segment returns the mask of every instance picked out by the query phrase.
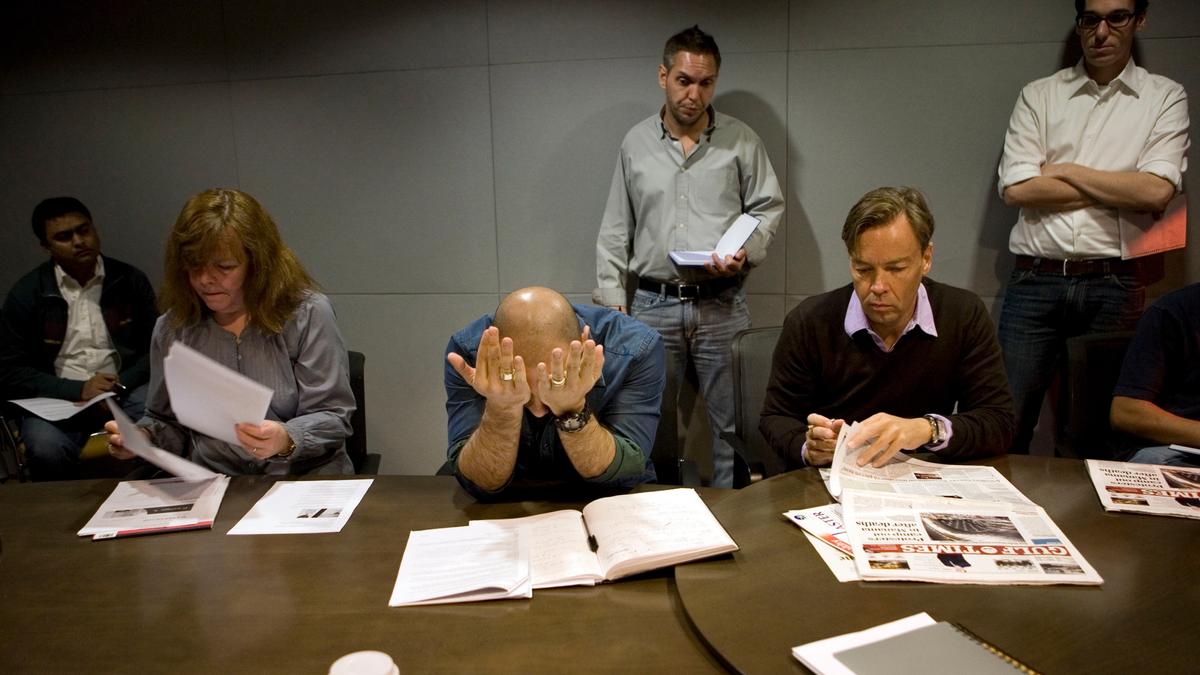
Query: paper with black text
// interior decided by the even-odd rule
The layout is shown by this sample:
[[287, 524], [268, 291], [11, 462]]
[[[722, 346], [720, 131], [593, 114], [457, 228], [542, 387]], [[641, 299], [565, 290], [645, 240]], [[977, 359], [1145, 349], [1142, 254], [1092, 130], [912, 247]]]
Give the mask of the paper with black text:
[[931, 496], [1022, 504], [1032, 504], [1030, 500], [992, 466], [952, 465], [924, 461], [900, 452], [882, 467], [858, 466], [857, 459], [869, 444], [865, 442], [856, 447], [850, 447], [849, 441], [856, 433], [860, 424], [844, 424], [839, 435], [831, 467], [828, 488], [834, 499], [840, 499], [844, 489], [925, 496]]
[[163, 363], [165, 379], [172, 410], [180, 423], [204, 434], [240, 447], [235, 430], [237, 423], [261, 424], [264, 420], [273, 394], [271, 389], [211, 359], [177, 340], [171, 346]]
[[78, 536], [92, 536], [94, 540], [183, 530], [211, 528], [229, 482], [229, 476], [220, 475], [197, 481], [174, 478], [120, 482], [84, 527], [78, 532]]
[[524, 529], [527, 534], [531, 582], [534, 589], [579, 585], [593, 585], [604, 580], [604, 573], [596, 556], [588, 542], [588, 532], [580, 512], [573, 510], [562, 510], [549, 513], [517, 518], [470, 521], [469, 526], [515, 529]]
[[115, 396], [116, 392], [109, 391], [98, 395], [84, 402], [77, 402], [54, 398], [39, 397], [20, 399], [11, 399], [10, 402], [48, 421], [58, 421], [69, 418], [99, 402]]
[[341, 531], [373, 482], [373, 479], [278, 481], [227, 534], [234, 535], [316, 533], [333, 533]]
[[108, 400], [107, 404], [120, 433], [123, 447], [138, 456], [173, 475], [190, 480], [202, 480], [214, 477], [218, 474], [175, 454], [151, 445], [145, 435], [113, 400]]
[[410, 532], [388, 606], [409, 606], [532, 597], [530, 563], [525, 528], [463, 526]]
[[1088, 459], [1086, 463], [1089, 475], [1103, 507], [1108, 511], [1119, 511], [1200, 519], [1200, 469], [1184, 466], [1142, 464]]
[[669, 252], [669, 256], [677, 265], [686, 266], [701, 266], [711, 263], [714, 254], [722, 260], [726, 257], [735, 255], [745, 244], [759, 224], [759, 219], [747, 214], [740, 214], [726, 231], [712, 251], [691, 251], [675, 250]]

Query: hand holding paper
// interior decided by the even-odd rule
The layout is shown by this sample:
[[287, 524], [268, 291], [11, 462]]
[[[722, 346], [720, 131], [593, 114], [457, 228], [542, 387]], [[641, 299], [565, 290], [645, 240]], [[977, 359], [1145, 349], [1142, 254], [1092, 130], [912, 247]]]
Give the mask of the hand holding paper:
[[133, 454], [143, 458], [162, 469], [181, 478], [192, 480], [200, 480], [215, 477], [217, 474], [174, 454], [150, 445], [148, 438], [129, 418], [119, 406], [109, 400], [107, 404], [115, 420], [108, 424], [115, 424], [120, 435], [120, 443], [123, 448]]
[[735, 256], [744, 246], [759, 224], [759, 219], [747, 214], [741, 214], [724, 234], [713, 251], [671, 251], [668, 256], [679, 266], [711, 266], [713, 262], [712, 258], [714, 254], [722, 261], [728, 256]]
[[261, 426], [265, 418], [273, 393], [269, 388], [210, 359], [180, 342], [174, 342], [163, 362], [165, 378], [173, 412], [181, 423], [199, 432], [234, 445], [243, 445], [234, 428], [238, 423], [245, 422]]

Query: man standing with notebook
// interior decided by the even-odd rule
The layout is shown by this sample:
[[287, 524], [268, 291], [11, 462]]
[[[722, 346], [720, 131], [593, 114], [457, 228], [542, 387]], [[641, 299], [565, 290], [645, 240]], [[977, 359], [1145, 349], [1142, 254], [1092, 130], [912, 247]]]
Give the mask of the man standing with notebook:
[[1075, 66], [1025, 85], [1016, 103], [1005, 139], [997, 186], [1006, 203], [1022, 207], [1008, 244], [1017, 259], [1006, 289], [999, 325], [999, 335], [1017, 414], [1017, 429], [1011, 452], [1027, 454], [1044, 396], [1068, 336], [1132, 329], [1142, 311], [1147, 283], [1153, 281], [1162, 265], [1161, 255], [1122, 260], [1120, 227], [1138, 214], [1162, 212], [1183, 186], [1189, 125], [1186, 94], [1178, 83], [1137, 66], [1131, 57], [1135, 34], [1146, 25], [1147, 0], [1076, 0], [1075, 28], [1084, 56]]
[[[737, 119], [716, 112], [711, 105], [722, 59], [714, 38], [694, 26], [668, 39], [658, 74], [659, 85], [667, 94], [664, 107], [629, 130], [622, 143], [597, 242], [597, 286], [593, 301], [632, 315], [663, 334], [672, 382], [680, 382], [690, 361], [696, 369], [713, 433], [713, 486], [732, 485], [733, 450], [719, 435], [733, 430], [733, 390], [729, 355], [733, 335], [751, 325], [743, 285], [750, 268], [761, 263], [783, 215], [784, 199], [764, 146], [754, 131]], [[734, 255], [716, 257], [702, 267], [678, 266], [669, 258], [672, 250], [712, 250], [733, 222], [744, 213], [761, 221], [749, 240]], [[636, 289], [631, 302], [626, 282], [636, 276]]]

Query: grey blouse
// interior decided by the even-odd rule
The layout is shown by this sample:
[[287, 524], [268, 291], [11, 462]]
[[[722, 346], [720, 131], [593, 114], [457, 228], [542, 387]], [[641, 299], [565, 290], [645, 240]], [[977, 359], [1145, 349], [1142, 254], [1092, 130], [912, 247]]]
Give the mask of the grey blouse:
[[[153, 333], [150, 355], [151, 373], [144, 417], [137, 423], [149, 431], [156, 446], [184, 456], [209, 469], [229, 475], [306, 473], [327, 474], [353, 474], [352, 464], [344, 448], [355, 403], [349, 380], [348, 355], [327, 296], [309, 291], [280, 334], [268, 334], [251, 324], [237, 337], [221, 328], [209, 315], [197, 325], [174, 329], [168, 323], [168, 314], [159, 317]], [[173, 414], [163, 372], [163, 361], [172, 343], [176, 340], [274, 390], [266, 418], [283, 423], [297, 449], [286, 459], [259, 460], [239, 446], [232, 445], [184, 427]]]

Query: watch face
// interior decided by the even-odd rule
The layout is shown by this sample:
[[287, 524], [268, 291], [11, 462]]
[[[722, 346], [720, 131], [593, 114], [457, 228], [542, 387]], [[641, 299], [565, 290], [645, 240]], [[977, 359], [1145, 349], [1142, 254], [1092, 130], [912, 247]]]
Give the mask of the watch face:
[[556, 418], [555, 424], [558, 429], [565, 432], [573, 432], [578, 431], [585, 427], [590, 419], [591, 415], [590, 410], [585, 407], [582, 411]]

